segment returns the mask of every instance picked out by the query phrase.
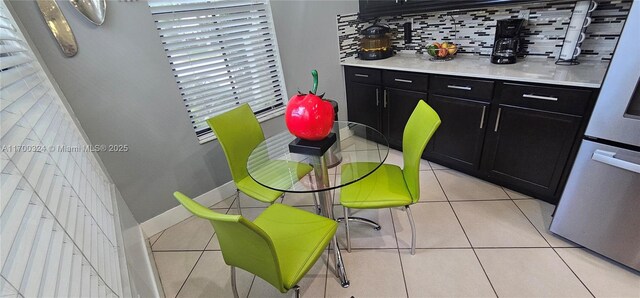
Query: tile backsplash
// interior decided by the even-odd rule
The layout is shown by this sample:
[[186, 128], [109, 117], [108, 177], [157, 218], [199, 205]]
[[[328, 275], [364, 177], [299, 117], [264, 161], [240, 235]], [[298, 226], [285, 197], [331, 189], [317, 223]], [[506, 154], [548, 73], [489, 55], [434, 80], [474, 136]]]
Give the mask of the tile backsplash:
[[[576, 1], [542, 1], [533, 3], [505, 6], [485, 7], [474, 9], [404, 14], [397, 16], [380, 17], [378, 21], [389, 26], [395, 35], [392, 42], [398, 52], [411, 53], [421, 53], [426, 45], [438, 41], [452, 41], [460, 46], [460, 53], [478, 53], [485, 55], [491, 54], [497, 19], [518, 18], [521, 11], [529, 10], [529, 18], [522, 35], [525, 40], [524, 51], [526, 55], [557, 59], [560, 52]], [[604, 0], [598, 1], [598, 8], [591, 14], [592, 23], [586, 30], [586, 40], [581, 44], [582, 53], [579, 60], [610, 60], [629, 12], [632, 0]], [[337, 15], [340, 61], [356, 56], [359, 45], [359, 32], [374, 22], [357, 20], [357, 13]], [[412, 43], [405, 45], [403, 24], [413, 20]]]

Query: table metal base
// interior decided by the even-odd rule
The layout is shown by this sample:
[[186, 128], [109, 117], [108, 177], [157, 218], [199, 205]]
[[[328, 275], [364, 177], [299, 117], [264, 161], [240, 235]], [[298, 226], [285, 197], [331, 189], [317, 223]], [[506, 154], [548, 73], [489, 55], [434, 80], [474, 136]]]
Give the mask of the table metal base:
[[[371, 226], [375, 229], [373, 230], [381, 230], [381, 226], [377, 223], [371, 220], [365, 218], [359, 217], [355, 217], [349, 216], [348, 219], [351, 222], [357, 222], [366, 224]], [[340, 222], [344, 221], [344, 217], [341, 217], [336, 220], [339, 222]]]
[[[318, 160], [314, 165], [315, 182], [316, 182], [317, 189], [326, 189], [330, 187], [326, 155], [317, 158]], [[344, 265], [339, 245], [335, 236], [334, 236], [331, 244], [335, 254], [336, 274], [340, 281], [342, 287], [346, 288], [350, 285]], [[332, 200], [330, 191], [321, 191], [317, 192], [321, 207], [322, 214], [327, 217], [335, 220], [333, 212]]]

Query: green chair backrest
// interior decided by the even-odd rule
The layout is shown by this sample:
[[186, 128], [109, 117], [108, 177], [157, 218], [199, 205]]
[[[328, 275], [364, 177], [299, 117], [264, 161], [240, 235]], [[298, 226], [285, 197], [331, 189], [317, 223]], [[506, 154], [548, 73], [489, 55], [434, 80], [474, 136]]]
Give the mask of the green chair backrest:
[[404, 179], [414, 203], [418, 201], [420, 193], [419, 174], [420, 160], [424, 150], [428, 142], [439, 126], [441, 122], [440, 118], [436, 112], [427, 104], [422, 100], [420, 100], [411, 115], [404, 129], [402, 142], [404, 167], [403, 172]]
[[251, 153], [264, 139], [264, 135], [261, 127], [253, 112], [248, 104], [243, 104], [236, 108], [208, 119], [207, 122], [217, 137], [221, 145], [227, 160], [234, 182], [238, 182], [248, 176], [247, 167], [247, 162]]
[[286, 292], [283, 282], [278, 259], [273, 243], [270, 237], [260, 228], [240, 215], [229, 215], [216, 212], [205, 207], [194, 201], [180, 192], [175, 192], [174, 197], [188, 210], [195, 215], [201, 218], [208, 219], [213, 226], [220, 245], [224, 260], [227, 265], [241, 268], [258, 276], [271, 284], [283, 293]]

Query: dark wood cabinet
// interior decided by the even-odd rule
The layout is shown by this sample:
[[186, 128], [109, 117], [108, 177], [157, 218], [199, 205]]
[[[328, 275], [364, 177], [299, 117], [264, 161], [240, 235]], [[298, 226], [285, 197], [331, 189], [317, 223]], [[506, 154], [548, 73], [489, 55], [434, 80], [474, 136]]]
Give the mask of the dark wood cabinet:
[[428, 102], [440, 116], [442, 122], [429, 144], [424, 156], [429, 159], [449, 167], [457, 169], [472, 174], [478, 174], [480, 164], [486, 126], [490, 110], [490, 103], [493, 97], [495, 81], [437, 75], [433, 75], [430, 80], [430, 94]]
[[463, 0], [359, 0], [359, 14], [360, 18], [370, 18], [382, 16], [390, 16], [399, 15], [405, 13], [431, 12], [472, 8], [486, 6], [506, 5], [521, 2], [531, 2], [531, 0], [485, 0], [481, 1]]
[[551, 86], [462, 77], [438, 75], [355, 67], [345, 67], [349, 120], [366, 124], [383, 132], [391, 147], [401, 150], [404, 127], [419, 100], [423, 99], [439, 114], [442, 123], [429, 143], [423, 157], [446, 166], [555, 204], [559, 199], [597, 95], [597, 90], [586, 88]]
[[360, 0], [359, 5], [360, 11], [373, 11], [382, 10], [386, 9], [393, 8], [400, 4], [398, 0]]
[[358, 122], [372, 127], [383, 133], [391, 147], [401, 150], [404, 127], [419, 100], [427, 100], [428, 75], [393, 71], [383, 71], [364, 68], [346, 67], [345, 72], [347, 91], [348, 117], [349, 121]]
[[347, 106], [353, 108], [348, 108], [348, 120], [364, 124], [383, 132], [381, 114], [380, 110], [382, 102], [382, 93], [383, 91], [381, 86], [365, 84], [351, 81], [353, 82], [347, 82]]
[[441, 119], [441, 125], [433, 136], [425, 153], [425, 157], [448, 166], [473, 172], [478, 171], [480, 163], [485, 131], [488, 122], [489, 104], [485, 102], [432, 94], [429, 98], [428, 103], [438, 114]]
[[484, 169], [490, 177], [506, 183], [513, 188], [527, 190], [536, 197], [550, 201], [555, 201], [553, 197], [559, 184], [564, 170], [577, 137], [582, 117], [571, 115], [500, 104], [497, 109], [497, 115], [491, 123], [489, 132], [486, 139], [485, 150]]
[[400, 150], [402, 149], [402, 139], [405, 126], [411, 114], [420, 100], [425, 100], [426, 102], [427, 95], [426, 93], [393, 88], [384, 88], [383, 109], [383, 123], [385, 123], [385, 130], [384, 132], [390, 145], [391, 146]]

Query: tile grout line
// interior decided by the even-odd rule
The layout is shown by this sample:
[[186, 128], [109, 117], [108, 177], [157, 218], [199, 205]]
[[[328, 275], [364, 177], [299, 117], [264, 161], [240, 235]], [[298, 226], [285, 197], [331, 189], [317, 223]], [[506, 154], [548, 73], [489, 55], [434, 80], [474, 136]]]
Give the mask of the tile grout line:
[[249, 297], [254, 283], [256, 278], [256, 275], [254, 274], [250, 285], [247, 293], [246, 298], [248, 298]]
[[500, 189], [503, 190], [503, 191], [507, 196], [509, 199], [513, 200], [513, 199], [505, 189], [504, 187], [500, 186]]
[[178, 297], [179, 294], [188, 280], [190, 276], [194, 270], [204, 253], [205, 251], [203, 250], [191, 269], [189, 273], [181, 285], [179, 289], [176, 293], [175, 297]]
[[452, 205], [452, 204], [442, 186], [434, 170], [434, 175], [446, 198], [447, 198], [449, 205], [464, 234], [474, 254], [490, 285], [496, 297], [499, 297], [496, 290], [483, 265], [479, 257], [464, 228], [455, 210]]
[[460, 200], [456, 199], [454, 200], [450, 200], [448, 201], [455, 202], [477, 202], [496, 201], [504, 201], [513, 200], [509, 197], [501, 199], [464, 199]]
[[[400, 252], [397, 231], [395, 226], [395, 222], [393, 218], [393, 212], [392, 208], [388, 208], [390, 213], [392, 226], [394, 234], [394, 237], [396, 241], [396, 247], [399, 259], [404, 284], [407, 297], [408, 298], [409, 298], [408, 285], [407, 286], [406, 276], [404, 270], [402, 259]], [[407, 212], [406, 210], [405, 208], [405, 212]]]
[[[158, 271], [157, 273], [157, 275], [159, 282], [160, 280], [160, 288], [161, 286], [163, 296], [166, 298], [165, 288], [164, 288], [161, 275]], [[154, 265], [157, 271], [157, 262], [155, 256], [156, 255], [153, 255], [153, 259]], [[152, 254], [154, 254], [153, 251]]]
[[513, 204], [514, 204], [527, 220], [533, 225], [536, 230], [554, 252], [567, 267], [580, 282], [594, 298], [596, 297], [587, 286], [567, 263], [562, 257], [544, 236], [538, 229], [531, 221], [524, 212], [512, 199]]
[[554, 247], [551, 247], [554, 252], [567, 267], [587, 290], [594, 298], [596, 297], [589, 288], [580, 278], [570, 266], [562, 257], [556, 250]]
[[166, 230], [167, 229], [161, 231], [159, 236], [152, 242], [154, 243], [150, 243], [150, 247], [152, 252], [153, 252], [153, 246], [162, 236]]
[[[184, 287], [189, 278], [195, 269], [195, 268], [206, 250], [206, 248], [209, 244], [215, 235], [215, 229], [214, 232], [202, 250], [200, 255], [194, 264], [192, 268], [187, 276], [183, 282], [180, 288], [176, 293], [176, 297], [178, 296], [181, 291]], [[200, 250], [176, 250], [179, 251], [194, 252]], [[225, 213], [225, 215], [229, 211], [231, 207], [229, 207]], [[166, 229], [162, 232], [166, 231]]]
[[[200, 260], [204, 254], [206, 250], [207, 247], [212, 240], [215, 235], [215, 229], [214, 232], [206, 244], [203, 248], [200, 255], [194, 264], [194, 265], [189, 273], [183, 282], [175, 297], [177, 297], [181, 291], [184, 287], [189, 278]], [[229, 207], [225, 213], [225, 215], [229, 211], [231, 207]]]
[[[214, 233], [209, 240], [202, 251], [191, 270], [183, 282], [180, 288], [176, 294], [176, 298], [182, 289], [183, 288], [198, 262], [206, 250], [206, 248], [209, 244], [212, 239], [215, 235], [215, 230]], [[155, 240], [153, 244], [151, 244], [151, 253], [154, 254], [157, 252], [196, 252], [201, 250], [168, 250], [162, 251], [164, 250], [155, 251], [153, 250], [153, 246], [163, 235], [166, 231], [168, 229], [174, 226], [176, 226], [174, 225], [162, 231], [161, 232], [160, 236]], [[158, 278], [160, 281], [161, 287], [163, 287], [163, 291], [164, 293], [164, 289], [162, 279], [160, 274], [158, 274]], [[229, 207], [225, 213], [227, 213], [230, 208], [231, 207]], [[180, 223], [184, 222], [186, 219], [180, 222]], [[155, 261], [155, 255], [154, 257], [154, 263]], [[156, 266], [157, 268], [157, 263]]]

